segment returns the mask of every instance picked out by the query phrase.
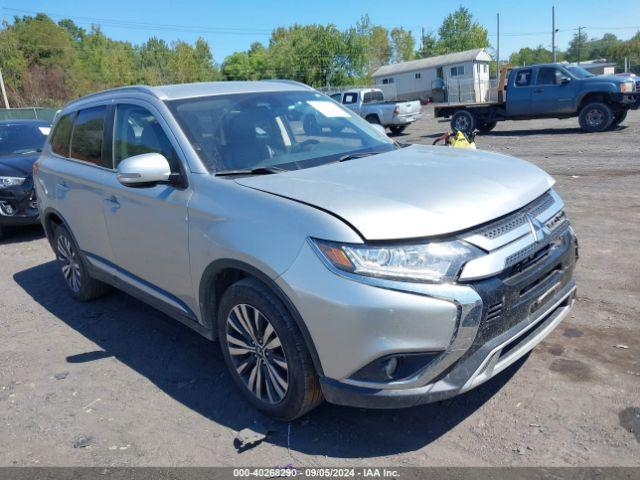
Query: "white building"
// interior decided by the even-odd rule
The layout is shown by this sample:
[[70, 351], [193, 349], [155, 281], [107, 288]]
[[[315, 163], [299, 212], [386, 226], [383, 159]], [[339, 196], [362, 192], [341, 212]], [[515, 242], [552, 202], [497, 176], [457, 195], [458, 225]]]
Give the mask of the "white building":
[[436, 102], [481, 102], [488, 101], [490, 84], [489, 79], [489, 64], [492, 58], [483, 48], [465, 51], [383, 66], [373, 73], [376, 87], [383, 89], [387, 99], [408, 100], [425, 99], [430, 97]]

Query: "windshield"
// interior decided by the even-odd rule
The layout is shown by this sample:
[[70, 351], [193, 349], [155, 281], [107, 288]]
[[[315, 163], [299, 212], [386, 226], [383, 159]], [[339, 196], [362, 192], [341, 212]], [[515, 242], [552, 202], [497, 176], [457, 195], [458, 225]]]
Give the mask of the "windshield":
[[275, 167], [286, 170], [302, 169], [336, 161], [348, 155], [359, 153], [376, 153], [389, 151], [397, 148], [394, 142], [358, 116], [325, 96], [313, 91], [294, 91], [239, 94], [203, 97], [167, 102], [174, 115], [208, 169], [213, 173], [224, 171]]
[[577, 66], [570, 66], [566, 68], [577, 78], [580, 79], [592, 77], [595, 75], [581, 67]]
[[51, 127], [44, 125], [36, 125], [28, 124], [24, 125], [16, 124], [10, 124], [8, 125], [0, 125], [0, 156], [14, 155], [34, 152], [42, 149]]

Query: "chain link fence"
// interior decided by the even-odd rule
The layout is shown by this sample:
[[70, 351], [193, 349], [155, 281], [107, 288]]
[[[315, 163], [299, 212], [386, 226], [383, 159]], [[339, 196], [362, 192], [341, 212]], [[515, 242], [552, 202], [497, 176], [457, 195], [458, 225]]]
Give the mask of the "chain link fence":
[[0, 120], [36, 119], [46, 120], [52, 122], [55, 115], [58, 109], [52, 108], [28, 107], [30, 108], [20, 108], [0, 109]]
[[451, 78], [444, 82], [441, 98], [443, 103], [477, 103], [498, 102], [498, 79], [464, 78]]

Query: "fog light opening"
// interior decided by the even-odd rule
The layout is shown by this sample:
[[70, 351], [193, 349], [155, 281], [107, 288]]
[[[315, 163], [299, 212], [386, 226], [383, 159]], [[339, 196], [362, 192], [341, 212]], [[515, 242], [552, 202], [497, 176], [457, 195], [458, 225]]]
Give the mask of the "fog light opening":
[[16, 210], [15, 209], [9, 202], [4, 201], [0, 201], [0, 213], [5, 216], [12, 216], [14, 215]]

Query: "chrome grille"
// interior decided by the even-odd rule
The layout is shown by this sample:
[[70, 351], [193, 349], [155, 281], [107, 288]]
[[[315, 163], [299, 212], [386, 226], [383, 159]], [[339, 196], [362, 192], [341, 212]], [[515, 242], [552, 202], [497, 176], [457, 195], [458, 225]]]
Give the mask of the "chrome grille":
[[479, 230], [477, 233], [489, 239], [495, 239], [527, 223], [527, 214], [537, 216], [546, 210], [554, 204], [554, 197], [548, 192], [543, 195], [521, 209], [494, 223]]

